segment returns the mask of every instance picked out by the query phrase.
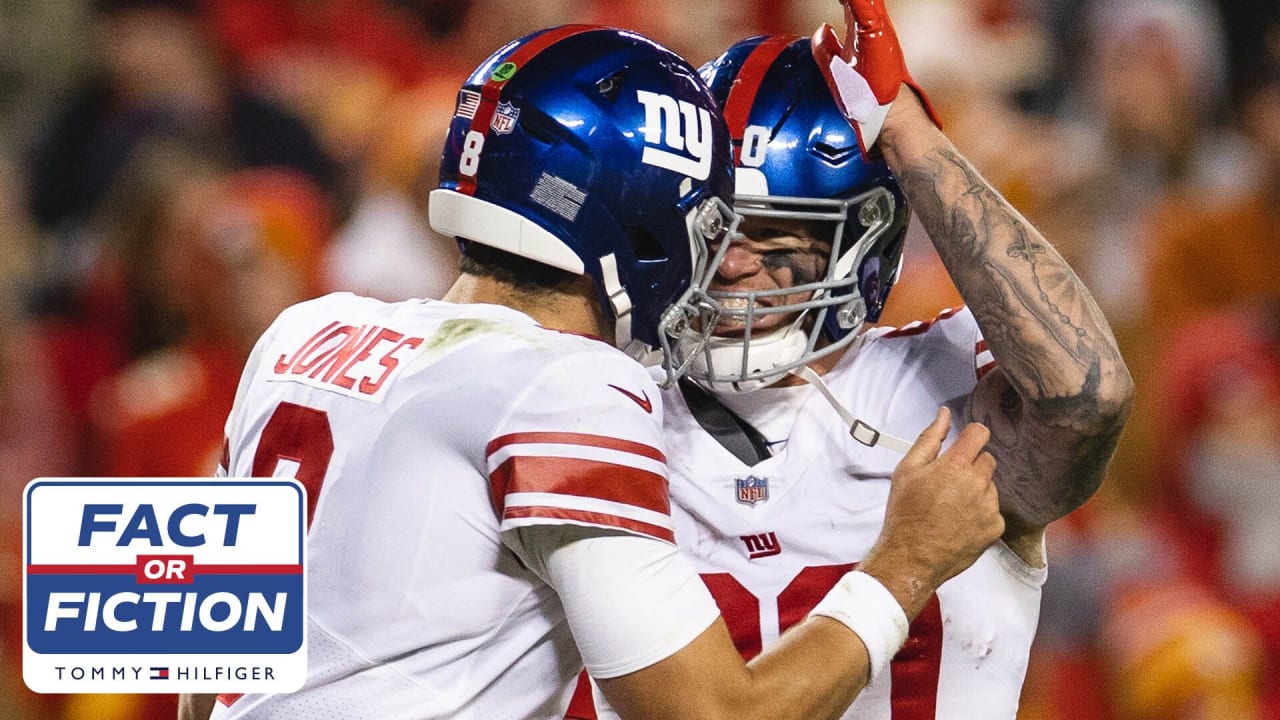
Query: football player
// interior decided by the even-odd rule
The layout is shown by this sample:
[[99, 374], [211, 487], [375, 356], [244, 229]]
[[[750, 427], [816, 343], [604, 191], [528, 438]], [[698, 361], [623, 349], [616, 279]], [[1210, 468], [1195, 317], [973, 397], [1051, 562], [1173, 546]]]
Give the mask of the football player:
[[[893, 28], [880, 0], [855, 0], [845, 5], [847, 31], [843, 44], [827, 26], [810, 38], [757, 37], [739, 42], [703, 69], [735, 139], [737, 211], [745, 217], [708, 291], [723, 307], [715, 333], [685, 382], [663, 394], [675, 535], [714, 595], [740, 653], [751, 660], [804, 618], [841, 576], [870, 557], [905, 438], [929, 424], [937, 405], [951, 406], [956, 427], [975, 420], [989, 426], [1006, 532], [974, 565], [940, 587], [911, 625], [909, 641], [842, 717], [853, 718], [1014, 720], [1038, 617], [1041, 586], [1046, 575], [1043, 528], [1082, 504], [1098, 487], [1131, 405], [1133, 385], [1108, 325], [1087, 291], [1056, 251], [964, 159], [938, 129], [927, 101], [908, 76]], [[910, 203], [967, 303], [929, 322], [861, 331], [865, 322], [877, 321], [899, 270]]]
[[294, 474], [309, 491], [308, 679], [298, 693], [184, 698], [186, 717], [243, 718], [477, 718], [561, 718], [577, 671], [585, 665], [625, 718], [813, 718], [839, 712], [902, 644], [908, 624], [938, 584], [969, 563], [1002, 532], [985, 427], [968, 425], [945, 454], [938, 452], [951, 420], [943, 407], [898, 468], [884, 534], [858, 572], [843, 573], [808, 619], [772, 652], [744, 665], [709, 592], [674, 545], [661, 432], [662, 395], [645, 369], [617, 349], [661, 348], [665, 383], [680, 376], [716, 323], [717, 307], [705, 294], [716, 261], [708, 250], [733, 233], [731, 140], [713, 97], [693, 67], [634, 32], [564, 25], [506, 44], [478, 68], [461, 90], [443, 156], [441, 186], [430, 196], [431, 223], [462, 245], [462, 275], [442, 301], [385, 302], [339, 293], [288, 308], [260, 340], [245, 371], [227, 427], [227, 476]]

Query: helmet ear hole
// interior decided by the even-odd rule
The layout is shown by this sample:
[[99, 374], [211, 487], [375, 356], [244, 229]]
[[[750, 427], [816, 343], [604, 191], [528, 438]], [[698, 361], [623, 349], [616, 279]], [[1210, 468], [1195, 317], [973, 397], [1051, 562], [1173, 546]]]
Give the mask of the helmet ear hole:
[[595, 83], [597, 91], [607, 100], [611, 103], [617, 100], [627, 72], [623, 69], [613, 72]]
[[642, 261], [651, 261], [664, 260], [669, 258], [658, 239], [646, 228], [638, 226], [629, 226], [627, 229], [628, 239], [635, 257]]

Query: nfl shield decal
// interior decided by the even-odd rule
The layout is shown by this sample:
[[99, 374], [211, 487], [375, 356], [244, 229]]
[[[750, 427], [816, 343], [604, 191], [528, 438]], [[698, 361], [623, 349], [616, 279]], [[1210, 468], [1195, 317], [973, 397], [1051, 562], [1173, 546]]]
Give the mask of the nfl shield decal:
[[514, 129], [520, 113], [519, 109], [509, 102], [500, 102], [495, 110], [491, 123], [491, 127], [497, 134], [509, 134]]
[[754, 506], [757, 502], [767, 501], [769, 496], [768, 485], [768, 479], [752, 475], [744, 478], [735, 478], [736, 498], [737, 502]]

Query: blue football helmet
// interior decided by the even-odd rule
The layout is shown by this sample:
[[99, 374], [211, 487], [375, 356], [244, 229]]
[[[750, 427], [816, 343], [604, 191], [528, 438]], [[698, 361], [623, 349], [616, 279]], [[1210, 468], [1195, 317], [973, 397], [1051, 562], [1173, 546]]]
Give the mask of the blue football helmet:
[[616, 319], [618, 346], [637, 356], [661, 348], [668, 384], [683, 374], [714, 326], [716, 309], [705, 293], [716, 268], [707, 248], [733, 232], [731, 147], [727, 129], [710, 92], [693, 67], [671, 51], [636, 33], [597, 26], [575, 25], [546, 29], [506, 44], [480, 65], [462, 86], [443, 152], [439, 186], [429, 197], [431, 227], [444, 235], [477, 242], [593, 279], [604, 309]]
[[[824, 277], [818, 281], [770, 291], [710, 291], [710, 295], [721, 304], [720, 316], [745, 325], [743, 337], [713, 337], [692, 366], [690, 377], [715, 390], [744, 391], [772, 383], [792, 370], [849, 345], [865, 322], [877, 320], [899, 272], [909, 213], [905, 197], [884, 161], [864, 156], [855, 133], [835, 103], [813, 57], [809, 39], [790, 36], [759, 36], [740, 41], [700, 70], [724, 111], [736, 151], [736, 211], [747, 219], [755, 217], [829, 222], [832, 248]], [[781, 328], [752, 336], [752, 324], [763, 315], [796, 315]], [[784, 296], [807, 292], [804, 302], [784, 303]]]

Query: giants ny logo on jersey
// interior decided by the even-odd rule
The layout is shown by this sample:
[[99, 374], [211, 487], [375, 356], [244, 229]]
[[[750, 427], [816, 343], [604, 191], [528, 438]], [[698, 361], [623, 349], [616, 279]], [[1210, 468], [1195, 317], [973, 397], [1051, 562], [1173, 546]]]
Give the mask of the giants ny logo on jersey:
[[745, 546], [749, 559], [756, 559], [780, 554], [782, 550], [775, 532], [739, 536]]
[[684, 100], [679, 100], [664, 94], [638, 90], [636, 96], [645, 109], [645, 125], [642, 130], [647, 146], [642, 155], [642, 163], [678, 172], [697, 180], [705, 180], [709, 176], [712, 157], [712, 118], [708, 111]]
[[24, 501], [25, 550], [23, 678], [37, 692], [286, 692], [298, 689], [306, 677], [304, 543], [305, 494], [294, 480], [211, 479], [44, 478], [27, 485]]

